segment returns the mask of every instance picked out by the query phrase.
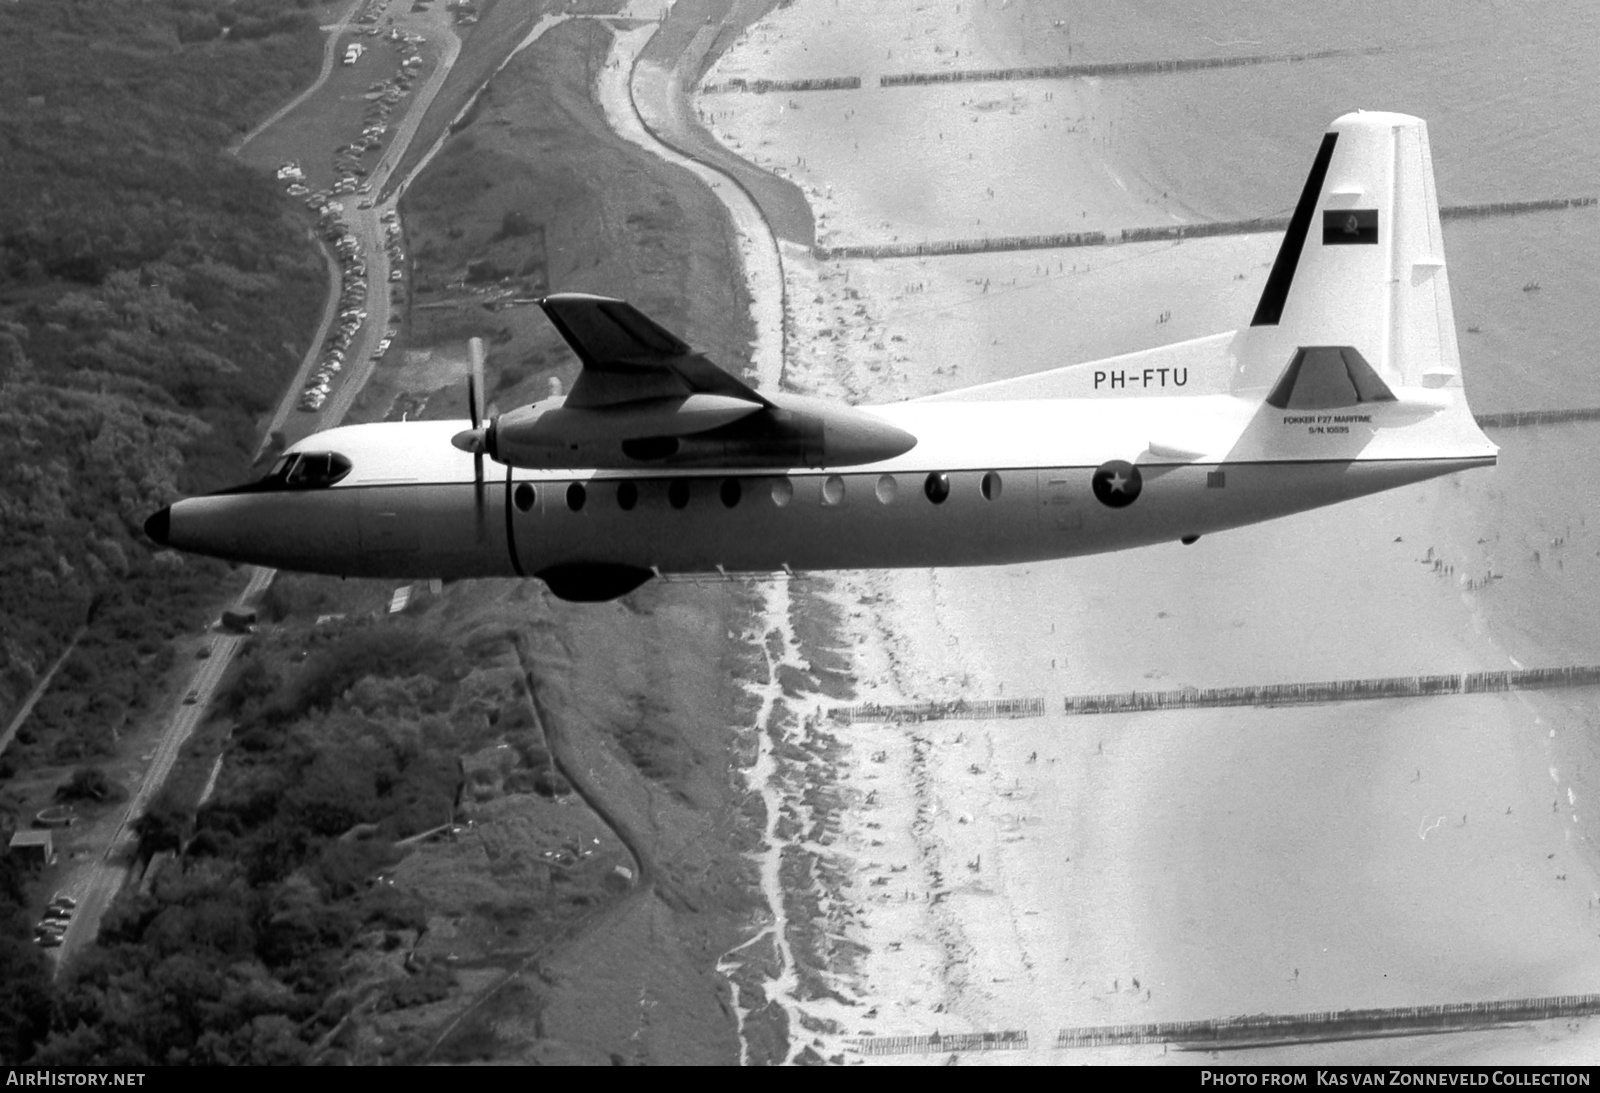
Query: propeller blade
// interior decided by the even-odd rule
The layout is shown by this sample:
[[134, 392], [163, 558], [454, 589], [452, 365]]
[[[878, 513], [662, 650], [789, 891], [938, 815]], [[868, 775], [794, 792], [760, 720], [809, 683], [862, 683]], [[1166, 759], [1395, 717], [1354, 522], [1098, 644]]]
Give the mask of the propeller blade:
[[469, 382], [470, 415], [473, 428], [477, 429], [482, 425], [484, 416], [483, 410], [484, 394], [484, 347], [482, 339], [474, 337], [469, 342], [469, 350], [471, 366]]
[[470, 373], [468, 378], [470, 411], [472, 428], [456, 435], [451, 441], [459, 449], [472, 451], [474, 458], [474, 490], [477, 530], [480, 541], [485, 535], [485, 487], [483, 457], [487, 444], [487, 429], [484, 423], [484, 345], [482, 339], [474, 337], [469, 342]]

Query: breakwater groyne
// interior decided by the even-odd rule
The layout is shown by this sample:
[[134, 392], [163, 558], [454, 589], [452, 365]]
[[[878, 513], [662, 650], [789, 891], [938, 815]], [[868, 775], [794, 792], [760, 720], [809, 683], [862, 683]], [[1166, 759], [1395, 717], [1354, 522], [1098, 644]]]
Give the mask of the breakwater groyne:
[[1364, 47], [1307, 52], [1220, 57], [1018, 67], [884, 75], [878, 80], [881, 87], [915, 86], [948, 83], [1131, 76], [1180, 73], [1268, 64], [1293, 63], [1344, 57], [1377, 55], [1385, 51], [1381, 46]]
[[1007, 1031], [897, 1036], [860, 1038], [851, 1043], [863, 1055], [884, 1055], [950, 1053], [1007, 1050], [1027, 1050], [1029, 1046], [1028, 1034], [1024, 1029]]
[[1310, 705], [1350, 701], [1476, 694], [1600, 685], [1600, 665], [1446, 674], [1215, 688], [1189, 688], [1165, 691], [1142, 691], [1066, 696], [1063, 710], [1068, 716], [1214, 707]]
[[860, 89], [862, 80], [859, 76], [834, 77], [781, 80], [733, 78], [719, 83], [702, 84], [698, 91], [707, 94], [734, 92], [747, 92], [761, 94], [772, 92], [795, 92]]
[[1480, 414], [1475, 416], [1475, 421], [1483, 429], [1498, 429], [1553, 424], [1600, 421], [1600, 407], [1561, 409]]
[[1194, 1021], [1063, 1028], [1056, 1034], [1056, 1048], [1077, 1048], [1157, 1043], [1175, 1044], [1187, 1049], [1239, 1048], [1289, 1043], [1456, 1032], [1534, 1021], [1600, 1014], [1600, 994], [1584, 994], [1440, 1005], [1360, 1009], [1293, 1014], [1266, 1014]]
[[1512, 202], [1498, 202], [1443, 206], [1440, 210], [1441, 221], [1480, 218], [1486, 218], [1596, 206], [1600, 199], [1595, 196], [1580, 196], [1576, 197], [1542, 199]]
[[[1059, 1049], [1171, 1044], [1182, 1050], [1239, 1049], [1287, 1044], [1463, 1032], [1538, 1021], [1600, 1015], [1600, 994], [1579, 994], [1463, 1003], [1354, 1009], [1288, 1014], [1260, 1014], [1188, 1021], [1069, 1027], [1060, 1029], [1049, 1046]], [[1026, 1029], [986, 1032], [862, 1037], [848, 1042], [862, 1056], [874, 1056], [1028, 1050], [1031, 1045]]]
[[[1374, 46], [1293, 53], [1264, 54], [1209, 58], [1191, 58], [957, 70], [881, 75], [877, 86], [884, 88], [960, 83], [1099, 78], [1173, 74], [1262, 65], [1292, 63], [1381, 54], [1386, 48]], [[859, 89], [863, 85], [859, 75], [787, 79], [750, 79], [737, 77], [698, 86], [699, 94], [740, 92], [762, 94], [770, 92], [797, 92]]]
[[[986, 237], [974, 239], [813, 247], [813, 252], [819, 259], [882, 259], [944, 256], [981, 253], [1171, 241], [1219, 236], [1276, 232], [1287, 230], [1288, 218], [1282, 216], [1127, 228], [1098, 231]], [[1441, 221], [1493, 218], [1597, 206], [1600, 200], [1593, 196], [1571, 197], [1449, 206], [1441, 208]]]
[[1103, 231], [989, 237], [976, 239], [834, 246], [816, 246], [812, 251], [819, 259], [868, 259], [946, 256], [992, 252], [1096, 246], [1118, 241]]
[[941, 702], [926, 702], [899, 704], [880, 704], [868, 703], [845, 707], [836, 707], [829, 711], [830, 719], [848, 724], [857, 723], [895, 723], [952, 720], [985, 720], [1012, 719], [1044, 716], [1045, 704], [1043, 698], [1029, 698], [982, 700], [959, 699]]

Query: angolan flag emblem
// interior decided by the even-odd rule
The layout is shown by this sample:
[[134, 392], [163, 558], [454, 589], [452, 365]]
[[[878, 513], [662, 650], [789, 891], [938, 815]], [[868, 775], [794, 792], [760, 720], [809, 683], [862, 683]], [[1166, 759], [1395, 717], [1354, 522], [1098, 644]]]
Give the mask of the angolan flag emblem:
[[1113, 508], [1125, 507], [1138, 498], [1142, 488], [1142, 477], [1137, 467], [1123, 460], [1111, 460], [1101, 465], [1094, 473], [1091, 484], [1094, 495], [1102, 503]]
[[1323, 245], [1356, 244], [1375, 244], [1379, 243], [1378, 230], [1378, 209], [1357, 209], [1353, 210], [1325, 210], [1323, 218]]

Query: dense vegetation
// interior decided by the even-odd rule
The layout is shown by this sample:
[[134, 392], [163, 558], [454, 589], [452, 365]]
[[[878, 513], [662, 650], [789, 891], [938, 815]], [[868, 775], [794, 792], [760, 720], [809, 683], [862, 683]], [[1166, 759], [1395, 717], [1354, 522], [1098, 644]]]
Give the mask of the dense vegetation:
[[76, 760], [106, 750], [119, 723], [136, 712], [164, 663], [165, 638], [196, 619], [214, 594], [221, 568], [156, 556], [140, 531], [143, 517], [179, 492], [213, 487], [246, 477], [256, 440], [256, 419], [280, 393], [314, 327], [325, 276], [301, 214], [262, 173], [245, 168], [226, 152], [227, 144], [315, 75], [322, 40], [302, 0], [21, 0], [0, 5], [0, 522], [0, 720], [5, 717], [83, 623], [87, 633], [7, 763]]
[[[229, 142], [314, 76], [321, 38], [303, 0], [20, 0], [0, 5], [0, 523], [0, 723], [81, 628], [81, 639], [46, 697], [0, 763], [0, 779], [39, 763], [70, 763], [108, 750], [120, 725], [142, 708], [172, 656], [166, 638], [197, 620], [216, 595], [222, 568], [159, 556], [141, 534], [142, 517], [183, 490], [209, 488], [247, 475], [259, 415], [279, 394], [315, 324], [325, 278], [303, 217], [267, 177], [245, 168], [226, 152]], [[44, 1031], [50, 1010], [43, 961], [29, 937], [29, 892], [9, 862], [0, 874], [0, 1061], [18, 1062]]]
[[8, 1063], [25, 1058], [33, 1045], [47, 1031], [50, 999], [44, 956], [29, 938], [31, 901], [23, 868], [13, 857], [0, 857], [0, 1063]]
[[255, 648], [236, 666], [221, 705], [238, 720], [222, 784], [197, 816], [173, 798], [158, 799], [137, 826], [145, 852], [179, 851], [160, 871], [148, 894], [119, 900], [73, 980], [55, 1001], [54, 1031], [35, 1056], [36, 1063], [106, 1065], [284, 1063], [308, 1061], [355, 1005], [388, 1009], [443, 997], [452, 977], [405, 956], [425, 924], [419, 901], [371, 880], [375, 872], [399, 857], [394, 841], [449, 822], [462, 782], [457, 756], [464, 744], [489, 731], [489, 710], [476, 695], [462, 695], [463, 658], [442, 640], [419, 629], [363, 625], [325, 641], [298, 671], [280, 677], [281, 652]]

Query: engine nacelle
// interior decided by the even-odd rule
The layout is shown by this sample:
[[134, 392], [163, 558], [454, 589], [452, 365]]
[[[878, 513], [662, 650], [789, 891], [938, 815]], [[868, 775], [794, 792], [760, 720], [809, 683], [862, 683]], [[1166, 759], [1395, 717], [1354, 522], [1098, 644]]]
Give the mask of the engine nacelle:
[[552, 399], [503, 414], [484, 430], [484, 450], [498, 462], [525, 469], [684, 467], [727, 465], [780, 468], [850, 466], [890, 459], [914, 448], [917, 438], [863, 410], [796, 396], [779, 396], [770, 407], [727, 396], [697, 393], [687, 397], [599, 409], [569, 408]]

